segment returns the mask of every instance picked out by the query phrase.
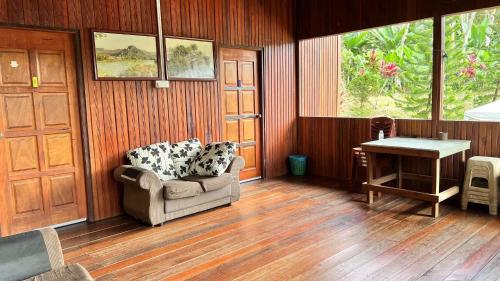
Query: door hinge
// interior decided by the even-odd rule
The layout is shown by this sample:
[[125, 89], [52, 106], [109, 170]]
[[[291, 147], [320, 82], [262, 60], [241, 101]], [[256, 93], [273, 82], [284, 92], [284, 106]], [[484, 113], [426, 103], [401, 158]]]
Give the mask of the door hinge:
[[34, 88], [38, 88], [39, 86], [39, 78], [37, 76], [33, 76], [32, 79], [32, 87]]

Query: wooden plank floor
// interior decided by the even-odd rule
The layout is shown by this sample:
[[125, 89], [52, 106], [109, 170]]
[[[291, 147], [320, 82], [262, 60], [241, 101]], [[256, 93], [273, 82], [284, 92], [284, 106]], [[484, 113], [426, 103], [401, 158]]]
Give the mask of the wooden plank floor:
[[92, 224], [80, 224], [58, 230], [67, 263], [79, 263], [86, 267], [97, 280], [366, 280], [500, 280], [500, 219], [489, 215], [481, 209], [464, 212], [453, 206], [445, 205], [441, 208], [441, 216], [436, 219], [430, 217], [430, 204], [412, 200], [385, 196], [369, 208], [363, 201], [365, 196], [343, 192], [336, 184], [326, 180], [296, 179], [279, 179], [262, 181], [244, 185], [241, 200], [230, 207], [223, 207], [172, 221], [161, 227], [151, 228], [127, 217], [119, 217]]

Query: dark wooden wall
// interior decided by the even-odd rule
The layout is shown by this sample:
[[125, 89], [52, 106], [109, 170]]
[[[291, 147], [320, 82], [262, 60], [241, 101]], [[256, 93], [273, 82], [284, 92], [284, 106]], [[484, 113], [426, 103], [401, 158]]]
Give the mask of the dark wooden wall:
[[325, 37], [299, 41], [299, 53], [298, 57], [299, 67], [299, 112], [300, 116], [331, 116], [337, 116], [339, 105], [338, 95], [333, 94], [339, 92], [340, 58], [340, 46], [341, 48], [340, 36], [329, 36]]
[[297, 31], [297, 35], [298, 39], [310, 38], [341, 33], [403, 22], [410, 21], [469, 10], [478, 9], [500, 5], [499, 0], [349, 0], [343, 1], [321, 0], [297, 0], [297, 16], [298, 20]]
[[[112, 178], [112, 170], [123, 162], [124, 154], [128, 149], [155, 142], [166, 140], [173, 142], [192, 137], [199, 137], [204, 143], [221, 139], [221, 120], [219, 82], [172, 82], [170, 89], [155, 90], [151, 82], [142, 81], [110, 82], [97, 82], [93, 80], [91, 53], [90, 29], [95, 28], [134, 32], [156, 33], [156, 17], [155, 0], [0, 0], [0, 23], [30, 25], [44, 27], [79, 29], [82, 39], [82, 52], [91, 164], [95, 220], [120, 215], [120, 189]], [[265, 86], [263, 92], [266, 110], [264, 115], [266, 172], [268, 178], [286, 174], [286, 156], [296, 150], [296, 86], [295, 75], [294, 0], [161, 0], [165, 35], [204, 38], [215, 40], [216, 45], [262, 47], [264, 55], [263, 69]]]

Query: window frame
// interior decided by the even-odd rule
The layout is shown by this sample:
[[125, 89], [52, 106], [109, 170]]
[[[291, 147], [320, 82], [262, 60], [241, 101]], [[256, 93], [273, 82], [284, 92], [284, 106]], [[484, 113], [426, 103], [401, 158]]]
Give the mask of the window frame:
[[[447, 16], [456, 15], [478, 11], [500, 8], [500, 6], [492, 6], [490, 7], [472, 10], [461, 11], [456, 13], [442, 14], [436, 15], [427, 19], [432, 19], [433, 23], [432, 72], [431, 101], [432, 99], [430, 118], [395, 118], [398, 120], [414, 120], [431, 121], [433, 130], [436, 131], [439, 123], [443, 121], [448, 122], [473, 122], [500, 123], [500, 121], [492, 120], [460, 120], [444, 119], [443, 115], [444, 111], [444, 95], [445, 75], [444, 71], [445, 63], [445, 32], [446, 18]], [[299, 90], [298, 105], [299, 117], [321, 117], [319, 116], [301, 116], [300, 113], [301, 103], [303, 98], [301, 93]], [[360, 117], [338, 116], [338, 110], [337, 108], [336, 115], [332, 118], [370, 118], [368, 117]], [[336, 34], [330, 36], [340, 36], [343, 34]], [[300, 90], [300, 78], [298, 82], [299, 83], [298, 87]], [[361, 30], [349, 31], [352, 32], [362, 31]], [[297, 47], [301, 46], [298, 41]], [[299, 64], [302, 62], [298, 57]], [[341, 60], [338, 63], [340, 68]], [[301, 69], [299, 65], [297, 69]], [[336, 95], [340, 95], [338, 91]], [[417, 19], [422, 20], [427, 18]]]

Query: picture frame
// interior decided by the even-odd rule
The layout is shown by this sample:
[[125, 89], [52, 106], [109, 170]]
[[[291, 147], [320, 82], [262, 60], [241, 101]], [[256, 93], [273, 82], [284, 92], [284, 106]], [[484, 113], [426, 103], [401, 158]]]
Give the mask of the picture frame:
[[160, 79], [160, 67], [158, 41], [158, 36], [154, 34], [136, 33], [115, 31], [103, 30], [91, 30], [92, 50], [94, 69], [94, 80], [127, 80], [131, 81], [138, 80], [156, 80]]
[[[168, 80], [195, 81], [216, 81], [215, 52], [214, 40], [182, 37], [164, 36], [166, 75]], [[190, 56], [192, 60], [186, 59], [186, 52], [196, 53]]]

